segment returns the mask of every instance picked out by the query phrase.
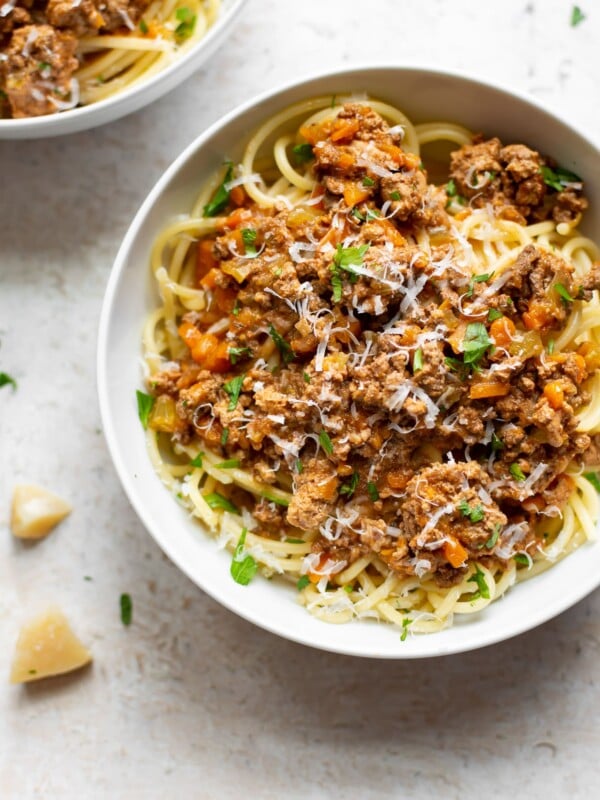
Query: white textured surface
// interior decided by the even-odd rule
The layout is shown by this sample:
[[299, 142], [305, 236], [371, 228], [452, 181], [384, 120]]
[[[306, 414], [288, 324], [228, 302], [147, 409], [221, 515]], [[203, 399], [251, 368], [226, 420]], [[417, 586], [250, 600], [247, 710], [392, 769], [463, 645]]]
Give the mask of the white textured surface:
[[[7, 674], [18, 625], [50, 601], [61, 605], [96, 658], [91, 671], [23, 689], [0, 683], [0, 797], [14, 800], [33, 798], [320, 798], [453, 798], [493, 792], [498, 798], [588, 798], [599, 784], [600, 702], [595, 682], [600, 644], [600, 596], [598, 592], [553, 622], [511, 642], [479, 652], [428, 662], [367, 662], [310, 651], [265, 634], [218, 607], [171, 567], [142, 529], [119, 488], [99, 430], [94, 380], [96, 326], [103, 289], [116, 249], [136, 208], [166, 165], [205, 126], [248, 96], [285, 80], [355, 62], [422, 62], [463, 69], [533, 93], [600, 138], [600, 108], [598, 104], [600, 9], [594, 0], [581, 0], [589, 18], [575, 30], [569, 26], [571, 3], [564, 0], [453, 0], [318, 0], [251, 0], [223, 52], [203, 71], [153, 107], [107, 127], [56, 141], [0, 144], [0, 343], [0, 368], [19, 379], [19, 392], [0, 391], [0, 670]], [[10, 489], [15, 481], [39, 481], [72, 501], [76, 511], [49, 539], [28, 547], [12, 541], [6, 527]], [[130, 591], [134, 601], [134, 621], [129, 630], [120, 625], [118, 595]]]

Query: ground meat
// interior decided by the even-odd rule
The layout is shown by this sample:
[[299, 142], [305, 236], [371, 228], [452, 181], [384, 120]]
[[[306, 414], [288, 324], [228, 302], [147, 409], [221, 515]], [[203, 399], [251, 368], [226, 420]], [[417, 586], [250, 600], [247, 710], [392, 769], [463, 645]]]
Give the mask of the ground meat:
[[33, 0], [17, 0], [14, 6], [8, 3], [3, 3], [1, 8], [3, 12], [0, 16], [0, 37], [4, 35], [8, 34], [16, 28], [29, 24], [32, 20], [30, 11], [33, 4]]
[[99, 0], [98, 5], [98, 9], [104, 19], [103, 31], [108, 32], [112, 32], [122, 28], [131, 28], [137, 23], [143, 12], [149, 4], [149, 0]]
[[551, 218], [558, 222], [569, 222], [575, 219], [579, 213], [587, 207], [587, 201], [581, 195], [579, 190], [568, 188], [558, 192], [545, 181], [542, 169], [550, 166], [547, 160], [523, 144], [503, 145], [497, 137], [467, 145], [452, 153], [450, 175], [455, 184], [458, 195], [467, 199], [473, 208], [483, 208], [490, 203], [499, 216], [524, 224]]
[[4, 90], [8, 97], [13, 117], [18, 118], [37, 116], [52, 113], [57, 110], [56, 101], [68, 98], [71, 92], [71, 78], [78, 64], [75, 54], [77, 40], [72, 34], [59, 32], [48, 25], [28, 25], [14, 31], [6, 53]]
[[82, 0], [76, 5], [70, 0], [48, 0], [46, 11], [48, 22], [55, 27], [68, 30], [78, 37], [94, 35], [106, 23], [98, 9], [96, 0]]
[[504, 290], [512, 290], [516, 297], [516, 307], [521, 312], [530, 311], [533, 302], [538, 309], [542, 309], [545, 317], [544, 328], [551, 329], [563, 323], [566, 318], [568, 310], [563, 298], [558, 294], [555, 287], [559, 284], [573, 297], [577, 297], [580, 288], [574, 284], [573, 268], [563, 259], [549, 252], [540, 249], [533, 245], [527, 245], [520, 253], [511, 269], [511, 276], [504, 286]]
[[336, 498], [339, 479], [330, 462], [322, 458], [313, 458], [305, 464], [303, 471], [296, 479], [296, 488], [287, 512], [287, 521], [292, 525], [298, 528], [309, 531], [314, 529], [323, 523], [331, 512]]

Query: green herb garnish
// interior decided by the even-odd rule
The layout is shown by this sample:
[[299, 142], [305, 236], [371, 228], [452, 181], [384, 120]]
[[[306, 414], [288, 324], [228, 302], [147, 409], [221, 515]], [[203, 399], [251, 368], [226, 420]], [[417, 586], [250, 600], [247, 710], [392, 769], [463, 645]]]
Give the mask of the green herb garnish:
[[484, 518], [485, 514], [482, 504], [472, 508], [464, 498], [458, 505], [458, 508], [462, 515], [467, 518], [473, 523], [480, 522]]
[[302, 460], [298, 459], [295, 461], [295, 465], [297, 473], [300, 474], [303, 472], [303, 465]]
[[390, 199], [393, 201], [399, 201], [401, 200], [401, 196], [400, 192], [396, 190], [397, 191], [393, 191], [390, 195]]
[[[485, 580], [484, 574], [477, 566], [474, 574], [469, 578], [467, 582], [472, 582], [476, 583], [478, 588], [477, 597], [481, 597], [485, 599], [489, 599], [490, 597], [489, 588]], [[476, 599], [475, 597], [472, 599]]]
[[488, 549], [492, 549], [495, 545], [499, 537], [501, 529], [501, 524], [497, 523], [494, 527], [493, 531], [491, 535], [485, 543], [485, 547]]
[[175, 15], [179, 23], [175, 29], [175, 36], [180, 39], [184, 39], [188, 38], [193, 34], [196, 23], [196, 15], [187, 7], [177, 8]]
[[504, 444], [502, 440], [493, 432], [491, 442], [491, 447], [493, 452], [497, 452], [504, 449]]
[[423, 369], [423, 352], [421, 348], [419, 348], [414, 352], [413, 363], [413, 374]]
[[558, 167], [554, 170], [548, 166], [541, 166], [540, 170], [545, 184], [556, 190], [558, 192], [562, 192], [567, 185], [573, 183], [581, 183], [582, 179], [574, 173], [568, 170]]
[[291, 538], [289, 537], [285, 539], [286, 544], [287, 543], [296, 544], [306, 544], [305, 540], [296, 538]]
[[146, 21], [142, 18], [139, 23], [139, 28], [143, 35], [146, 35], [149, 31], [148, 25], [147, 25]]
[[245, 376], [245, 374], [240, 374], [223, 384], [223, 389], [230, 398], [228, 407], [228, 411], [233, 411], [236, 407], [242, 387]]
[[503, 313], [496, 309], [491, 308], [493, 309], [489, 309], [488, 313], [487, 318], [489, 322], [492, 322], [503, 317]]
[[199, 452], [190, 463], [190, 467], [191, 466], [195, 468], [199, 468], [203, 467], [203, 460], [204, 452]]
[[526, 566], [529, 566], [531, 561], [531, 557], [524, 553], [516, 553], [513, 557], [514, 561], [518, 564]]
[[547, 346], [547, 350], [548, 354], [553, 354], [554, 352], [555, 347], [555, 343], [554, 339], [550, 339]]
[[408, 634], [408, 627], [412, 624], [413, 620], [409, 618], [404, 618], [402, 621], [402, 632], [399, 639], [403, 642], [406, 641]]
[[233, 164], [227, 161], [227, 167], [223, 181], [219, 186], [208, 204], [204, 206], [203, 213], [204, 217], [212, 217], [218, 215], [228, 204], [230, 197], [230, 191], [225, 189], [225, 185], [232, 179], [233, 173]]
[[362, 181], [362, 185], [365, 187], [371, 187], [375, 185], [375, 181], [370, 177], [369, 176], [365, 176]]
[[474, 292], [474, 284], [486, 281], [492, 277], [494, 273], [485, 273], [471, 276], [466, 294], [467, 297], [472, 297]]
[[319, 434], [319, 441], [324, 450], [328, 455], [332, 455], [333, 451], [333, 445], [329, 436], [326, 431], [321, 431]]
[[370, 498], [372, 502], [376, 502], [379, 498], [379, 493], [376, 484], [373, 482], [367, 482], [367, 491]]
[[454, 179], [450, 179], [446, 185], [446, 193], [448, 197], [455, 197], [457, 193], [456, 185]]
[[133, 605], [131, 596], [126, 593], [120, 594], [120, 610], [121, 620], [124, 626], [128, 626], [131, 624], [132, 620]]
[[359, 247], [351, 247], [345, 248], [338, 244], [336, 253], [334, 257], [334, 263], [330, 266], [331, 278], [331, 282], [333, 289], [333, 299], [335, 303], [341, 301], [343, 287], [341, 270], [348, 272], [350, 276], [350, 281], [354, 283], [359, 278], [354, 268], [362, 266], [364, 256], [369, 248], [370, 244], [366, 244]]
[[586, 19], [586, 15], [582, 11], [580, 7], [575, 4], [572, 9], [570, 21], [571, 27], [575, 27], [577, 26]]
[[256, 257], [257, 253], [256, 247], [255, 245], [257, 237], [257, 231], [252, 228], [245, 228], [241, 230], [241, 234], [244, 245], [245, 253], [247, 256]]
[[14, 392], [17, 388], [17, 384], [14, 378], [4, 372], [0, 372], [0, 388], [7, 385], [11, 385]]
[[310, 384], [311, 382], [311, 378], [310, 374], [304, 371], [303, 374], [303, 378], [305, 383]]
[[516, 463], [512, 463], [509, 468], [510, 473], [517, 481], [522, 482], [526, 480], [526, 477], [519, 465]]
[[238, 509], [224, 496], [217, 492], [212, 492], [202, 496], [211, 509], [221, 509], [232, 513], [239, 514]]
[[223, 461], [216, 464], [215, 465], [216, 468], [224, 469], [228, 469], [239, 468], [241, 463], [240, 459], [231, 458], [233, 459], [228, 459]]
[[276, 495], [267, 492], [263, 492], [260, 496], [278, 505], [285, 507], [289, 507], [289, 501]]
[[138, 415], [144, 429], [147, 429], [149, 416], [155, 401], [154, 397], [138, 390], [136, 390], [137, 403]]
[[275, 328], [271, 323], [269, 329], [269, 333], [280, 353], [284, 364], [288, 364], [295, 359], [295, 353], [290, 345]]
[[237, 583], [241, 585], [248, 585], [256, 573], [258, 568], [256, 560], [250, 554], [244, 555], [244, 546], [248, 529], [243, 528], [234, 553], [230, 568], [230, 574]]
[[486, 354], [489, 348], [494, 346], [493, 340], [489, 336], [486, 328], [483, 323], [468, 323], [462, 345], [463, 349], [463, 357], [464, 363], [476, 368], [479, 362]]
[[596, 490], [596, 491], [600, 492], [600, 478], [597, 472], [588, 472], [584, 473], [584, 477], [589, 481]]
[[358, 472], [353, 472], [351, 477], [349, 481], [341, 485], [340, 491], [340, 495], [346, 495], [350, 498], [355, 492], [359, 482], [360, 477]]
[[247, 356], [250, 355], [251, 351], [249, 347], [245, 346], [243, 347], [230, 347], [228, 350], [228, 357], [232, 365], [236, 365], [238, 360]]
[[574, 301], [574, 299], [569, 292], [565, 286], [561, 283], [556, 283], [553, 287], [557, 293], [566, 304]]
[[229, 436], [229, 427], [224, 427], [220, 439], [220, 445], [225, 446], [228, 440]]
[[305, 587], [309, 585], [310, 581], [308, 575], [302, 575], [298, 580], [296, 585], [298, 590], [300, 591], [304, 589]]
[[295, 160], [297, 164], [301, 164], [305, 163], [314, 159], [314, 155], [312, 146], [308, 143], [303, 143], [292, 146], [292, 152]]

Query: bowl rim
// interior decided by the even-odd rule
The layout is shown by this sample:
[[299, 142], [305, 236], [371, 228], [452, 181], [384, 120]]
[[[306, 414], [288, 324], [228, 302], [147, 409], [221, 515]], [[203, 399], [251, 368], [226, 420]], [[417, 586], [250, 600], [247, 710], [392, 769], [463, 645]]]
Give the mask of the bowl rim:
[[600, 573], [571, 587], [568, 595], [556, 592], [552, 600], [537, 612], [516, 617], [510, 629], [488, 627], [476, 642], [446, 642], [435, 651], [421, 652], [412, 649], [399, 652], [382, 652], [335, 642], [321, 643], [313, 641], [301, 631], [281, 627], [249, 611], [242, 603], [233, 601], [213, 586], [202, 585], [194, 576], [193, 569], [177, 552], [177, 546], [161, 533], [145, 507], [137, 485], [128, 472], [116, 434], [110, 409], [107, 372], [110, 323], [120, 277], [127, 264], [129, 253], [148, 214], [182, 166], [217, 133], [228, 126], [233, 120], [265, 101], [283, 97], [290, 91], [319, 80], [334, 80], [348, 75], [390, 71], [400, 74], [416, 72], [468, 82], [484, 89], [497, 91], [537, 109], [587, 141], [600, 157], [600, 141], [579, 125], [573, 126], [549, 105], [499, 82], [475, 77], [464, 71], [442, 68], [416, 62], [407, 64], [369, 63], [322, 72], [311, 72], [293, 80], [284, 82], [245, 101], [210, 125], [179, 154], [155, 183], [135, 215], [124, 237], [114, 261], [104, 295], [98, 329], [97, 360], [97, 390], [103, 431], [110, 455], [125, 494], [143, 525], [164, 553], [194, 584], [225, 608], [262, 629], [288, 640], [327, 652], [358, 657], [403, 660], [438, 657], [477, 650], [518, 636], [554, 618], [580, 601], [600, 585]]
[[[248, 0], [230, 0], [226, 8], [221, 7], [218, 17], [203, 37], [196, 42], [184, 55], [178, 58], [147, 80], [135, 83], [122, 91], [96, 102], [53, 114], [14, 119], [0, 119], [0, 138], [7, 139], [16, 138], [43, 138], [43, 127], [54, 128], [46, 135], [55, 136], [88, 129], [108, 123], [137, 110], [159, 98], [178, 83], [171, 84], [175, 74], [182, 71], [181, 82], [190, 76], [201, 64], [194, 66], [194, 62], [206, 51], [210, 51], [213, 44], [230, 24]], [[137, 104], [131, 103], [134, 97], [140, 99]], [[94, 120], [95, 115], [101, 118]]]

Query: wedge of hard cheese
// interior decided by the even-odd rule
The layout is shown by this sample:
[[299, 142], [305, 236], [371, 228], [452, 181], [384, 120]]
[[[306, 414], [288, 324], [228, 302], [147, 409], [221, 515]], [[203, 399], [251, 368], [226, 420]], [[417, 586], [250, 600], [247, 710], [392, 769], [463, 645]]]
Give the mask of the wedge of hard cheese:
[[30, 539], [37, 539], [45, 536], [65, 517], [71, 512], [72, 508], [66, 501], [56, 495], [41, 487], [33, 485], [19, 485], [15, 487], [12, 502], [11, 525], [12, 532], [17, 538]]
[[75, 635], [63, 613], [57, 609], [50, 609], [23, 626], [20, 632], [13, 661], [10, 679], [12, 683], [22, 683], [73, 671], [91, 662], [92, 656]]

